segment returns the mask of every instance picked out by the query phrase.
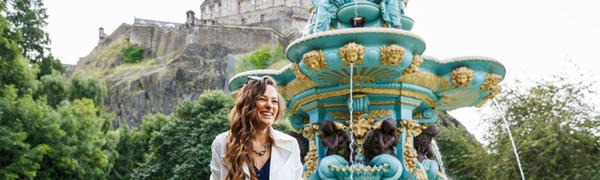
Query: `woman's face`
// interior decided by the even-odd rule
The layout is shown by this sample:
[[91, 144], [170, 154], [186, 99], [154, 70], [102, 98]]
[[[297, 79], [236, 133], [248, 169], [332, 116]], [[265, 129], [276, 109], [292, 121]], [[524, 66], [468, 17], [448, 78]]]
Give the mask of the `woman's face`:
[[258, 125], [262, 126], [263, 127], [268, 127], [272, 125], [278, 113], [279, 107], [278, 105], [279, 103], [278, 95], [275, 88], [271, 85], [267, 85], [267, 87], [264, 93], [256, 99], [255, 103], [259, 114], [259, 120]]

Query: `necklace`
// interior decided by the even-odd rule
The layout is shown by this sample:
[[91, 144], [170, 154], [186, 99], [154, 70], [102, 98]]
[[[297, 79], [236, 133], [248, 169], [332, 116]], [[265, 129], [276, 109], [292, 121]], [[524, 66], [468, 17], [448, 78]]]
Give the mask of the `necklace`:
[[268, 145], [267, 143], [264, 147], [264, 150], [260, 151], [255, 151], [254, 149], [254, 152], [258, 154], [258, 155], [262, 157], [262, 155], [263, 157], [270, 148], [271, 146], [270, 142]]

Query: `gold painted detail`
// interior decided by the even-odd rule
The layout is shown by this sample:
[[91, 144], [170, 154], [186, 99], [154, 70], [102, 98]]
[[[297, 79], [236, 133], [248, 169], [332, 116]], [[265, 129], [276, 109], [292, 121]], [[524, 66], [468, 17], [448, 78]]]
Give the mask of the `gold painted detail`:
[[381, 48], [381, 58], [380, 63], [383, 65], [394, 67], [398, 66], [402, 61], [405, 55], [406, 50], [402, 47], [398, 45], [392, 44], [393, 45], [386, 46]]
[[417, 152], [414, 148], [413, 141], [413, 135], [410, 133], [407, 134], [403, 150], [403, 160], [404, 162], [407, 166], [407, 170], [413, 173], [415, 173], [417, 171], [416, 164], [418, 160], [417, 157], [418, 156]]
[[478, 108], [482, 106], [488, 101], [492, 99], [501, 92], [501, 88], [498, 86], [496, 86], [492, 91], [492, 92], [484, 97], [483, 100], [481, 100], [477, 105], [476, 103], [476, 107], [478, 107]]
[[300, 134], [301, 134], [306, 138], [309, 140], [309, 150], [306, 155], [305, 158], [305, 164], [307, 167], [303, 174], [304, 179], [306, 179], [312, 175], [316, 169], [317, 167], [318, 159], [317, 148], [315, 140], [315, 137], [318, 136], [319, 132], [319, 126], [315, 124], [311, 124], [313, 125], [308, 125], [304, 128], [300, 130]]
[[[353, 80], [354, 86], [359, 86], [361, 82], [362, 83], [370, 83], [375, 82], [375, 79], [373, 77], [367, 76], [353, 76]], [[350, 78], [348, 77], [346, 77], [338, 81], [339, 84], [349, 84], [350, 82]]]
[[[419, 155], [414, 147], [413, 142], [414, 137], [419, 135], [423, 129], [427, 128], [427, 124], [421, 124], [411, 120], [404, 120], [400, 122], [400, 127], [396, 129], [400, 132], [406, 132], [406, 136], [405, 143], [403, 149], [403, 161], [407, 166], [407, 170], [415, 175], [417, 180], [426, 180], [427, 176], [423, 170], [416, 167], [416, 166], [418, 160], [417, 156]], [[402, 133], [398, 133], [400, 137]]]
[[[370, 102], [369, 105], [385, 105], [404, 104], [414, 106], [418, 106], [421, 104], [419, 103], [410, 101], [402, 100], [400, 101], [386, 101]], [[313, 105], [303, 109], [305, 112], [313, 109], [318, 107], [321, 108], [341, 107], [345, 107], [348, 105], [343, 103], [339, 103], [337, 104], [325, 104]]]
[[294, 63], [291, 68], [291, 69], [295, 76], [297, 80], [307, 79], [308, 77], [307, 75], [302, 72], [301, 71], [299, 68], [299, 64], [295, 63]]
[[352, 63], [356, 66], [362, 64], [364, 56], [365, 49], [362, 45], [352, 42], [347, 44], [340, 48], [339, 49], [339, 54], [344, 65], [348, 66]]
[[449, 88], [449, 83], [447, 79], [430, 73], [422, 72], [417, 72], [409, 74], [405, 74], [400, 77], [398, 81], [402, 83], [412, 84], [415, 85], [427, 88], [433, 91], [434, 92], [438, 92]]
[[283, 88], [282, 89], [287, 99], [290, 99], [299, 93], [300, 93], [308, 89], [317, 87], [318, 85], [319, 84], [313, 82], [307, 75], [300, 71], [299, 66], [298, 64], [294, 63], [291, 68], [292, 71], [296, 77], [296, 79], [288, 83], [288, 85]]
[[308, 52], [303, 55], [303, 61], [311, 70], [315, 72], [327, 69], [327, 65], [324, 57], [324, 53], [320, 50], [313, 50]]
[[427, 176], [425, 171], [422, 169], [416, 169], [416, 172], [412, 172], [415, 174], [415, 178], [418, 180], [428, 180], [428, 176]]
[[381, 118], [388, 117], [391, 113], [391, 111], [389, 110], [385, 110], [379, 109], [381, 110], [375, 110], [370, 112], [368, 116], [369, 119], [377, 118]]
[[[431, 107], [436, 107], [436, 102], [426, 95], [418, 92], [407, 90], [390, 89], [384, 88], [359, 88], [352, 91], [355, 93], [362, 93], [379, 94], [404, 96], [418, 99], [426, 103]], [[301, 105], [320, 99], [322, 99], [349, 94], [349, 92], [346, 88], [341, 90], [333, 91], [320, 93], [311, 95], [301, 99], [296, 102], [290, 109], [291, 113], [295, 113]], [[290, 88], [287, 88], [289, 92]]]
[[377, 166], [376, 164], [375, 166], [367, 165], [352, 166], [344, 165], [337, 165], [333, 164], [328, 167], [331, 171], [336, 172], [367, 172], [371, 173], [380, 172], [384, 172], [384, 173], [389, 171], [389, 164], [385, 164]]
[[421, 134], [422, 130], [428, 127], [428, 125], [419, 123], [413, 120], [402, 120], [400, 123], [400, 127], [398, 128], [397, 129], [399, 135], [399, 137], [401, 133], [406, 130], [408, 132], [414, 135], [415, 136], [419, 136], [417, 135]]
[[452, 83], [457, 87], [466, 87], [470, 85], [472, 81], [473, 77], [473, 71], [467, 67], [463, 67], [465, 66], [454, 69], [450, 74], [450, 76], [452, 80]]
[[491, 73], [488, 73], [486, 76], [484, 84], [479, 88], [483, 91], [490, 91], [495, 90], [502, 79], [503, 78], [499, 75]]
[[399, 104], [403, 104], [415, 106], [419, 106], [420, 104], [420, 103], [409, 101], [403, 100], [399, 100], [401, 101], [388, 101], [374, 102], [370, 102], [369, 105], [386, 105]]
[[409, 74], [414, 73], [418, 71], [418, 69], [423, 62], [424, 61], [422, 57], [419, 55], [413, 55], [413, 60], [410, 66], [404, 70], [404, 74]]
[[[368, 119], [381, 118], [389, 116], [391, 113], [391, 111], [389, 110], [384, 110], [380, 109], [382, 110], [375, 110], [368, 114], [361, 112], [353, 112], [353, 117], [358, 118], [363, 118]], [[346, 120], [350, 118], [349, 113], [346, 111], [339, 111], [335, 112], [329, 112], [328, 115], [333, 118], [336, 119], [341, 119]]]
[[487, 95], [475, 106], [478, 107], [478, 108], [482, 106], [488, 101], [493, 98], [501, 92], [501, 88], [499, 84], [502, 79], [503, 78], [499, 75], [491, 73], [487, 73], [484, 84], [479, 88], [484, 92], [491, 91], [491, 93]]
[[376, 122], [371, 119], [360, 118], [358, 119], [353, 120], [353, 124], [351, 128], [355, 138], [357, 142], [358, 147], [357, 152], [358, 155], [364, 155], [364, 149], [363, 145], [364, 141], [364, 138], [367, 132], [376, 128], [377, 124]]

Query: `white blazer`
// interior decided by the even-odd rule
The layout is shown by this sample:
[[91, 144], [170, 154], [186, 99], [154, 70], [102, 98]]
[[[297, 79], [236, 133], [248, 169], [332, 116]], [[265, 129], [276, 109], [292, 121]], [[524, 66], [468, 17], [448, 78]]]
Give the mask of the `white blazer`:
[[[270, 180], [298, 180], [302, 179], [303, 166], [301, 163], [299, 146], [296, 139], [286, 134], [271, 128], [271, 133], [275, 143], [272, 147], [269, 175], [270, 175]], [[212, 157], [210, 165], [211, 173], [210, 180], [223, 180], [227, 175], [227, 169], [222, 165], [221, 161], [224, 156], [229, 131], [220, 134], [216, 137], [211, 146], [212, 152]], [[246, 163], [243, 167], [244, 173], [250, 176], [250, 172]]]

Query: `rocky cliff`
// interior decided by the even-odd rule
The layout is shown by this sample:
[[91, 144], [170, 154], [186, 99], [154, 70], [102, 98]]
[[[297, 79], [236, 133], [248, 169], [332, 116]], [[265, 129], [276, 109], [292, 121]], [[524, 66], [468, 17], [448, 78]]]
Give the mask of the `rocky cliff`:
[[[186, 99], [194, 100], [205, 90], [225, 89], [229, 77], [233, 75], [233, 65], [236, 59], [236, 55], [249, 52], [261, 46], [277, 44], [278, 38], [269, 28], [254, 28], [230, 26], [193, 26], [163, 27], [148, 25], [133, 25], [123, 24], [109, 36], [101, 40], [96, 48], [88, 55], [80, 60], [73, 70], [73, 75], [80, 75], [93, 76], [104, 80], [108, 88], [108, 95], [105, 99], [106, 111], [112, 112], [116, 115], [115, 128], [124, 122], [135, 127], [139, 125], [143, 116], [152, 113], [159, 113], [170, 114], [177, 102]], [[144, 59], [138, 63], [124, 63], [124, 51], [133, 45], [144, 48]]]

